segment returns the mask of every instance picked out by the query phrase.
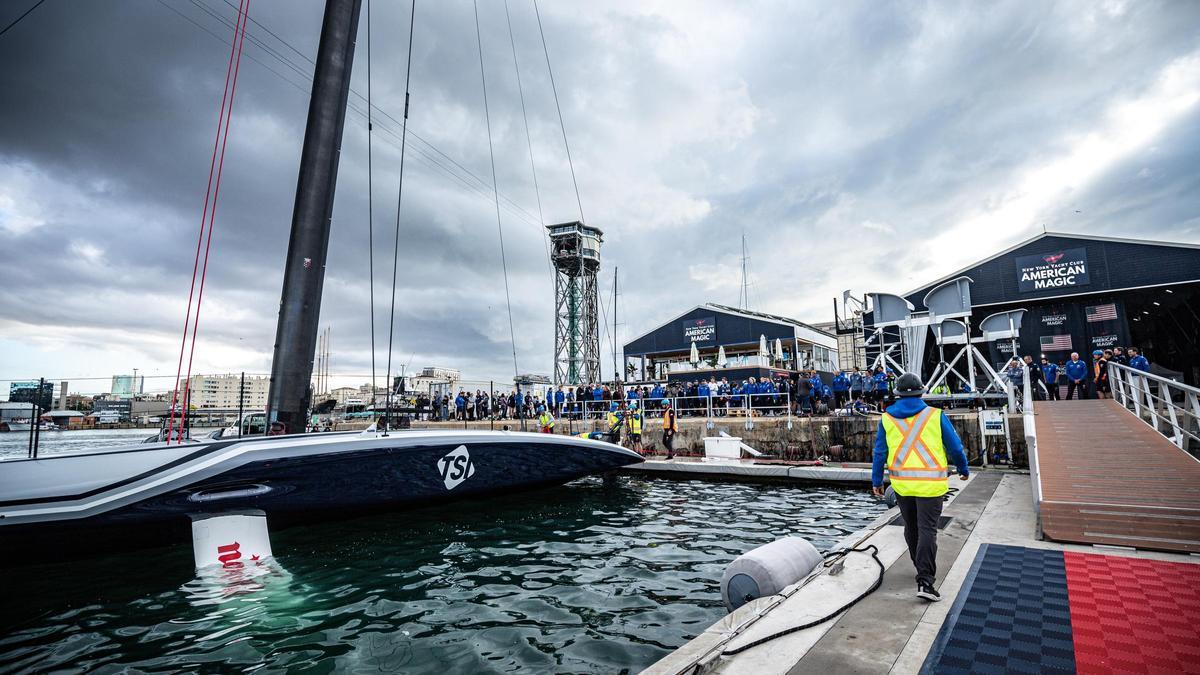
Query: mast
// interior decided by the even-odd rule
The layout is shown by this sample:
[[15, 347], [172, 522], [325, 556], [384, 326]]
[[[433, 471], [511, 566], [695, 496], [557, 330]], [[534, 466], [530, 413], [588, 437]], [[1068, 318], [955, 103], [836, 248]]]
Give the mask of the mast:
[[612, 350], [614, 373], [614, 380], [621, 381], [622, 377], [622, 372], [618, 369], [617, 348], [617, 304], [619, 267], [614, 267], [614, 276], [612, 305], [613, 311]]
[[361, 0], [326, 0], [301, 159], [273, 355], [270, 391], [266, 410], [268, 420], [282, 422], [287, 433], [303, 432], [311, 400], [310, 388], [339, 159]]

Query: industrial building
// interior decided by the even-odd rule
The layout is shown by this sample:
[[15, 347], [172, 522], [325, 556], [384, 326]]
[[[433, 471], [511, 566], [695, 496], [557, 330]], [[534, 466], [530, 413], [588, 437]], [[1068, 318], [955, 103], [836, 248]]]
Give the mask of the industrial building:
[[[1093, 349], [1140, 346], [1156, 371], [1194, 384], [1200, 380], [1200, 314], [1200, 245], [1047, 232], [904, 294], [917, 313], [924, 311], [923, 298], [932, 289], [949, 280], [963, 276], [970, 278], [973, 310], [970, 323], [977, 328], [986, 316], [1015, 309], [1026, 309], [1017, 346], [1018, 355], [1046, 356], [1055, 362], [1067, 360], [1073, 350], [1088, 360]], [[1012, 342], [1001, 340], [987, 345], [990, 361], [998, 367], [1011, 357]], [[926, 364], [938, 363], [932, 344], [925, 344]]]
[[837, 340], [834, 334], [795, 319], [710, 303], [694, 307], [624, 344], [625, 379], [631, 381], [660, 380], [691, 380], [709, 376], [733, 380], [781, 376], [788, 377], [800, 370], [815, 370], [828, 375], [837, 369]]

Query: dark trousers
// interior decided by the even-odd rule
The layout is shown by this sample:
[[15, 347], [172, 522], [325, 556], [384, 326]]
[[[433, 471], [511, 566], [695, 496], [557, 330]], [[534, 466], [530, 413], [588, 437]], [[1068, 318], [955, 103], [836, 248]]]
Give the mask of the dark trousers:
[[[1074, 398], [1084, 399], [1088, 398], [1087, 393], [1087, 381], [1082, 381], [1077, 383], [1073, 381], [1069, 381], [1068, 384], [1066, 400], [1070, 400]], [[1078, 396], [1075, 395], [1078, 390]]]
[[1060, 391], [1059, 386], [1056, 381], [1055, 383], [1048, 384], [1049, 399], [1055, 401], [1060, 400]]
[[937, 529], [943, 505], [943, 497], [914, 497], [897, 495], [897, 500], [904, 522], [904, 533], [909, 553], [917, 572], [916, 579], [919, 584], [933, 585], [936, 575]]
[[674, 432], [668, 430], [664, 430], [663, 435], [663, 444], [667, 451], [668, 458], [673, 457], [674, 453], [673, 444]]

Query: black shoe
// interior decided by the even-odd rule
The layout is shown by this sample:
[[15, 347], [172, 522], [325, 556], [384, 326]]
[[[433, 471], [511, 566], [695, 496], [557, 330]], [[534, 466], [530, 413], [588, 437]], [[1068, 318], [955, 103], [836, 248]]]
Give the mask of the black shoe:
[[937, 602], [941, 600], [940, 594], [929, 584], [919, 584], [916, 596], [930, 602]]

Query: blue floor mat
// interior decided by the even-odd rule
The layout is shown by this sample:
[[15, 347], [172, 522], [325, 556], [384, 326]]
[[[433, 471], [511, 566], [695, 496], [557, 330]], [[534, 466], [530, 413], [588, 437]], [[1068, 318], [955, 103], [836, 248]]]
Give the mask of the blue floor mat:
[[980, 549], [950, 612], [942, 626], [921, 671], [922, 675], [947, 675], [966, 674], [995, 675], [1013, 673], [1042, 674], [1076, 673], [1076, 668], [1065, 566], [1062, 552], [1031, 549], [1022, 547], [985, 544]]

